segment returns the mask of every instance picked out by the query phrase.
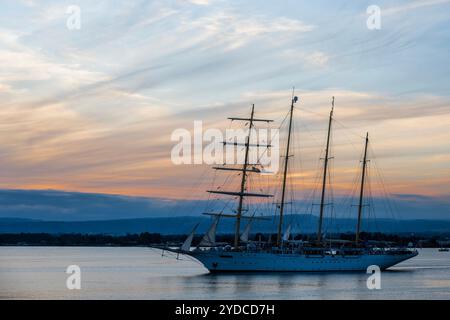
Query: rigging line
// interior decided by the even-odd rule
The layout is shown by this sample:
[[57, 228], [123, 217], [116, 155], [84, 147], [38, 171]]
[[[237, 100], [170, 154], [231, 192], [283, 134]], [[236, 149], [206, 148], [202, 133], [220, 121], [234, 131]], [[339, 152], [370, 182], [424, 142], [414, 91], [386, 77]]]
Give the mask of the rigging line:
[[377, 158], [373, 150], [371, 148], [370, 151], [374, 160], [375, 160], [373, 166], [374, 164], [375, 171], [382, 188], [381, 193], [382, 191], [383, 197], [387, 200], [385, 200], [387, 205], [386, 206], [389, 213], [397, 227], [400, 230], [404, 232], [405, 230], [403, 225], [399, 223], [398, 218], [395, 213], [398, 208], [396, 203], [391, 194], [387, 189], [382, 173], [377, 164]]
[[[352, 147], [355, 152], [359, 152], [360, 149], [355, 144], [350, 138], [346, 131], [344, 130], [343, 130], [339, 132], [341, 132], [344, 134], [340, 136], [344, 138], [345, 138], [347, 143]], [[347, 144], [342, 143], [339, 145], [344, 146]], [[337, 127], [336, 130], [339, 130]], [[361, 138], [359, 135], [358, 138]]]
[[366, 232], [370, 231], [373, 223], [372, 222], [372, 214], [370, 205], [371, 193], [371, 187], [369, 178], [370, 176], [369, 167], [369, 163], [367, 163], [366, 168], [365, 187], [364, 200], [363, 205], [365, 206], [363, 210], [361, 220], [366, 223], [367, 228]]
[[380, 231], [381, 229], [378, 224], [377, 218], [376, 215], [376, 209], [373, 195], [372, 176], [371, 171], [372, 173], [371, 167], [373, 166], [369, 165], [368, 168], [368, 172], [369, 200], [369, 211], [371, 214], [373, 218], [373, 222], [377, 231]]
[[[272, 189], [271, 186], [271, 181], [270, 176], [268, 173], [266, 176], [266, 183], [267, 189], [269, 192], [269, 194], [274, 194]], [[270, 212], [271, 211], [270, 209], [273, 204], [273, 199], [270, 203], [270, 201], [266, 202], [265, 206], [266, 214]], [[275, 195], [274, 196], [275, 198]]]
[[[260, 161], [261, 159], [266, 153], [269, 149], [271, 147], [266, 147], [262, 153], [257, 157], [256, 163], [260, 164]], [[271, 134], [270, 136], [266, 142], [267, 145], [271, 145], [273, 140], [273, 136]], [[266, 128], [267, 132], [269, 132], [269, 124], [268, 122]], [[258, 151], [255, 152], [259, 153]], [[261, 143], [263, 142], [262, 140]], [[259, 140], [259, 137], [258, 138]]]
[[333, 226], [336, 219], [335, 220], [334, 211], [334, 191], [333, 186], [334, 180], [333, 163], [331, 160], [328, 172], [328, 201], [330, 209], [329, 208], [331, 220], [330, 221], [331, 227], [330, 225], [330, 230], [332, 230], [332, 226]]
[[[207, 201], [206, 202], [205, 209], [206, 211], [208, 207], [209, 207], [211, 199], [212, 194], [210, 193], [208, 193]], [[216, 177], [217, 179], [217, 172], [218, 171], [214, 170], [214, 174], [213, 179], [211, 185], [212, 188], [214, 188]]]
[[347, 130], [351, 133], [357, 137], [364, 139], [365, 139], [365, 136], [362, 135], [356, 132], [351, 128], [342, 123], [341, 121], [334, 118], [335, 122], [343, 128]]
[[377, 212], [376, 207], [377, 209], [374, 199], [373, 192], [373, 188], [371, 171], [371, 166], [369, 166], [369, 211], [373, 217], [373, 223], [377, 232], [380, 232], [381, 228], [379, 226], [377, 216], [376, 217]]
[[295, 160], [291, 162], [292, 171], [300, 174], [296, 179], [293, 175], [291, 178], [292, 190], [291, 201], [292, 205], [292, 209], [297, 215], [300, 212], [297, 204], [295, 201], [296, 196], [299, 195], [295, 192], [299, 189], [295, 186], [295, 181], [298, 181], [299, 188], [303, 190], [305, 186], [304, 184], [304, 180], [301, 174], [303, 171], [302, 160], [302, 153], [300, 152], [301, 148], [301, 139], [299, 139], [300, 135], [300, 129], [296, 122], [294, 122], [293, 127], [293, 132], [294, 150], [298, 150], [298, 152], [293, 152], [298, 155]]
[[[343, 128], [347, 130], [354, 135], [360, 138], [364, 138], [362, 139], [366, 138], [360, 134], [355, 132], [354, 130], [347, 126], [342, 122], [335, 116], [334, 115], [333, 120], [334, 122]], [[313, 114], [319, 116], [323, 118], [328, 118], [328, 113], [327, 115], [309, 110], [303, 108], [299, 106], [297, 106], [293, 107], [303, 111], [307, 113]], [[349, 141], [353, 147], [354, 145], [349, 139]], [[308, 128], [306, 124], [303, 125], [307, 128]]]
[[[199, 191], [197, 192], [192, 192], [195, 194], [200, 193], [200, 187], [203, 183], [204, 178], [207, 176], [208, 176], [209, 168], [206, 166], [205, 166], [198, 177], [196, 181], [196, 186], [195, 191]], [[176, 214], [181, 209], [182, 203], [178, 201], [177, 203], [172, 210], [172, 214]], [[193, 207], [189, 210], [189, 213], [191, 213], [200, 205], [199, 201], [195, 201], [195, 203]]]
[[[331, 214], [333, 220], [337, 222], [337, 216], [335, 204], [336, 198], [335, 192], [336, 188], [335, 182], [336, 180], [336, 168], [334, 156], [335, 152], [334, 142], [334, 138], [332, 135], [331, 140], [331, 144], [330, 153], [333, 157], [330, 162], [330, 169], [329, 171], [330, 175], [328, 179], [329, 179], [329, 187], [328, 185], [329, 193], [329, 201], [331, 209]], [[335, 231], [339, 231], [339, 225], [338, 224]]]
[[305, 132], [309, 135], [311, 139], [315, 141], [318, 145], [322, 145], [323, 143], [324, 142], [320, 141], [312, 134], [313, 130], [304, 122], [300, 120], [299, 121], [299, 125], [303, 127]]
[[[355, 171], [351, 183], [351, 187], [349, 191], [346, 196], [342, 197], [342, 198], [339, 202], [339, 206], [340, 206], [343, 213], [342, 217], [344, 218], [342, 219], [351, 219], [353, 216], [353, 204], [355, 201], [356, 196], [359, 183], [358, 184], [360, 177], [359, 173], [356, 169]], [[361, 159], [362, 155], [360, 155]]]
[[[222, 200], [222, 203], [224, 203], [224, 208], [223, 206], [222, 212], [228, 207], [231, 202], [234, 202], [235, 198], [227, 198], [227, 200], [223, 201], [223, 197], [222, 199], [218, 194], [213, 200], [218, 201], [218, 200]], [[234, 174], [230, 174], [226, 176], [225, 180], [218, 188], [222, 189], [228, 182], [230, 179], [231, 178], [230, 184], [234, 183], [233, 182], [239, 175]], [[213, 211], [214, 207], [211, 207], [211, 210]]]
[[282, 127], [287, 120], [289, 115], [290, 115], [290, 111], [288, 111], [284, 117], [280, 124], [277, 128], [279, 130], [281, 130]]
[[328, 118], [329, 116], [328, 114], [324, 114], [312, 111], [304, 108], [300, 106], [297, 105], [293, 107], [296, 108], [294, 109], [300, 110], [304, 112], [316, 115], [323, 118]]

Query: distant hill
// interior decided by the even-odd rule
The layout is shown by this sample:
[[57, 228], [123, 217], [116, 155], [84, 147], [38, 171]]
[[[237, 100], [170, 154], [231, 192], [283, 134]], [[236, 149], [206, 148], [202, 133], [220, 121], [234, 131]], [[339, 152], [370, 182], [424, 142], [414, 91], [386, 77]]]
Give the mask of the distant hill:
[[[145, 232], [166, 234], [188, 234], [196, 223], [200, 223], [198, 233], [205, 232], [212, 220], [208, 217], [200, 216], [194, 217], [188, 216], [186, 217], [165, 217], [134, 219], [103, 220], [93, 221], [49, 221], [9, 218], [0, 218], [0, 233], [77, 233], [123, 235], [129, 233], [138, 233]], [[365, 221], [363, 231], [391, 233], [450, 233], [450, 221], [442, 220], [405, 220], [379, 219], [375, 221]], [[294, 220], [292, 233], [312, 233], [316, 232], [317, 218], [310, 215], [287, 216], [287, 221]], [[330, 232], [354, 232], [356, 221], [352, 219], [333, 219], [333, 228], [330, 230], [331, 219], [324, 219], [324, 229]], [[273, 217], [270, 221], [259, 221], [254, 223], [253, 230], [266, 233], [275, 232]], [[234, 233], [234, 220], [225, 218], [220, 221], [219, 228], [219, 233]]]
[[90, 193], [58, 191], [54, 190], [32, 190], [0, 189], [0, 218], [15, 218], [60, 221], [116, 220], [117, 219], [140, 218], [148, 218], [166, 216], [174, 216], [183, 208], [183, 215], [196, 215], [199, 213], [193, 210], [197, 207], [204, 207], [201, 200], [196, 201], [164, 199], [160, 198], [137, 197], [118, 195]]
[[[149, 218], [164, 217], [187, 216], [197, 217], [210, 203], [204, 200], [179, 200], [104, 194], [73, 192], [50, 190], [24, 190], [0, 189], [0, 218], [14, 218], [33, 219], [49, 221], [90, 221]], [[388, 212], [385, 198], [373, 198], [373, 208], [378, 218], [398, 218], [438, 220], [450, 220], [450, 197], [437, 197], [409, 194], [393, 194], [395, 212]], [[335, 197], [335, 212], [340, 213], [349, 211], [349, 205], [342, 206], [342, 199]], [[298, 199], [296, 207], [303, 208], [309, 205]], [[216, 202], [217, 207], [223, 208], [227, 203]], [[272, 210], [258, 213], [266, 215], [274, 214]]]

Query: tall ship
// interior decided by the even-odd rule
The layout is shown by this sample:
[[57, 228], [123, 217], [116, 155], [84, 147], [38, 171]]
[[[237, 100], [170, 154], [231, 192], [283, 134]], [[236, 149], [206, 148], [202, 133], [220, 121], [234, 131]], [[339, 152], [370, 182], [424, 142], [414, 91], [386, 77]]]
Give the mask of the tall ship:
[[[364, 241], [360, 237], [364, 208], [365, 188], [367, 172], [369, 135], [366, 135], [360, 174], [355, 234], [353, 241], [328, 238], [323, 229], [329, 171], [329, 161], [330, 139], [334, 106], [334, 96], [329, 117], [325, 153], [323, 160], [320, 191], [320, 199], [317, 231], [314, 239], [302, 240], [292, 240], [290, 236], [291, 223], [286, 226], [285, 218], [288, 204], [296, 199], [288, 199], [289, 172], [293, 140], [292, 136], [294, 111], [298, 98], [293, 94], [289, 111], [285, 119], [287, 127], [287, 141], [281, 158], [283, 163], [281, 170], [279, 189], [276, 201], [276, 239], [261, 239], [249, 240], [250, 228], [254, 219], [265, 219], [250, 213], [248, 198], [276, 198], [272, 195], [250, 190], [249, 181], [251, 175], [258, 175], [262, 172], [257, 163], [250, 163], [250, 148], [257, 148], [261, 145], [251, 143], [252, 130], [256, 123], [273, 121], [255, 117], [255, 108], [253, 104], [249, 117], [228, 118], [233, 121], [244, 121], [248, 127], [244, 148], [244, 160], [241, 166], [215, 166], [213, 170], [222, 170], [238, 173], [239, 181], [237, 190], [225, 190], [221, 187], [214, 190], [208, 190], [208, 193], [228, 197], [235, 203], [232, 212], [205, 212], [204, 214], [214, 217], [212, 224], [207, 232], [196, 246], [192, 246], [197, 224], [182, 245], [176, 248], [167, 246], [162, 249], [181, 255], [187, 255], [199, 261], [211, 272], [322, 272], [345, 271], [365, 271], [372, 266], [384, 270], [417, 255], [417, 250], [408, 247]], [[234, 239], [232, 243], [216, 242], [216, 232], [220, 219], [234, 219]], [[242, 221], [246, 222], [245, 228], [241, 227]], [[264, 147], [270, 147], [269, 143]]]

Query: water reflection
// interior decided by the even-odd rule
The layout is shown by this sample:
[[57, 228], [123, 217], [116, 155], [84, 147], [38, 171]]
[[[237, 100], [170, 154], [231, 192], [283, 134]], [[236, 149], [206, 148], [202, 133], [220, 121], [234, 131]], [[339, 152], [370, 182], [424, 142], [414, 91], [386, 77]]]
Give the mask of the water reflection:
[[254, 299], [274, 299], [278, 298], [289, 299], [321, 299], [338, 298], [342, 289], [352, 291], [361, 289], [361, 283], [365, 285], [365, 275], [360, 273], [344, 273], [340, 274], [322, 273], [227, 273], [221, 274], [211, 273], [194, 276], [181, 277], [176, 280], [182, 280], [182, 286], [186, 294], [199, 294], [197, 290], [202, 291], [206, 290], [208, 294], [208, 298], [214, 298], [219, 293], [219, 298]]
[[[450, 253], [439, 253], [435, 250], [421, 250], [419, 257], [411, 259], [391, 270], [382, 272], [381, 290], [368, 290], [366, 284], [368, 273], [242, 273], [210, 274], [204, 267], [190, 260], [178, 260], [173, 257], [161, 257], [160, 253], [148, 251], [143, 248], [18, 248], [0, 248], [0, 284], [2, 298], [43, 299], [212, 299], [450, 299]], [[79, 293], [65, 289], [65, 267], [72, 263], [79, 264], [82, 269], [82, 289]]]

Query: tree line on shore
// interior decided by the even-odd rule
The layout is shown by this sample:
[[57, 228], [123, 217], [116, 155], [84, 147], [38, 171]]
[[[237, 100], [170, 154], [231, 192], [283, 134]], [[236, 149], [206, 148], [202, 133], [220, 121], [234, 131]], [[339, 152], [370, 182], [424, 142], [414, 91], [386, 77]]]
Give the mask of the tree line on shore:
[[[35, 233], [6, 233], [0, 234], [0, 246], [14, 245], [47, 246], [140, 246], [159, 245], [167, 243], [173, 245], [177, 245], [183, 242], [187, 235], [164, 235], [157, 233], [152, 233], [145, 232], [137, 234], [116, 235], [98, 234], [81, 234], [77, 233], [63, 234]], [[364, 241], [370, 240], [394, 243], [398, 245], [405, 245], [412, 244], [419, 247], [438, 247], [442, 246], [442, 241], [448, 241], [447, 235], [412, 235], [373, 233], [368, 233], [362, 232], [360, 238]], [[261, 241], [268, 241], [271, 239], [276, 239], [276, 235], [263, 234], [260, 233], [253, 235], [252, 240]], [[354, 240], [354, 234], [348, 233], [333, 235], [333, 239], [348, 240]], [[233, 239], [233, 235], [223, 234], [217, 236], [217, 241], [231, 243]], [[294, 240], [302, 240], [306, 241], [315, 239], [314, 235], [299, 235], [294, 236]], [[194, 244], [200, 241], [200, 236], [194, 237]]]

